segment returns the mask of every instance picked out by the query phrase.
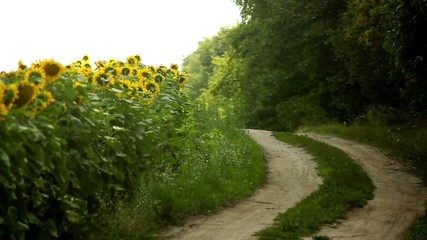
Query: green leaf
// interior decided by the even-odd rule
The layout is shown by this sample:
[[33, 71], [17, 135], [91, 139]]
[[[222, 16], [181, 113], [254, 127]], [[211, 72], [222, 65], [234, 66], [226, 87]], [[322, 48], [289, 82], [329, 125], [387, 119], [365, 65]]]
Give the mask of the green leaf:
[[57, 228], [55, 221], [52, 219], [47, 220], [44, 224], [44, 225], [46, 229], [50, 235], [51, 236], [55, 237], [56, 238], [58, 237]]
[[8, 168], [10, 168], [11, 164], [10, 166], [10, 161], [9, 157], [5, 151], [1, 148], [0, 149], [0, 163], [1, 163]]
[[112, 92], [118, 93], [122, 93], [125, 91], [115, 88], [111, 87], [113, 88], [108, 89]]
[[29, 230], [29, 226], [26, 224], [20, 221], [18, 221], [17, 224], [19, 229], [26, 230], [28, 231]]

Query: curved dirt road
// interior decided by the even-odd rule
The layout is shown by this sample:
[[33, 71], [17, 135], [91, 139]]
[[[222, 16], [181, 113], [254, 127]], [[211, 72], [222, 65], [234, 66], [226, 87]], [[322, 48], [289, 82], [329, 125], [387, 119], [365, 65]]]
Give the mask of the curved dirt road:
[[346, 219], [337, 225], [323, 227], [317, 235], [326, 235], [336, 240], [342, 239], [361, 240], [392, 240], [403, 239], [403, 235], [405, 231], [410, 225], [417, 214], [422, 214], [424, 210], [424, 202], [427, 198], [427, 190], [422, 185], [422, 181], [405, 171], [406, 167], [397, 161], [388, 158], [377, 150], [369, 146], [331, 136], [321, 135], [310, 133], [301, 134], [323, 142], [341, 149], [362, 166], [371, 178], [376, 188], [374, 195], [374, 199], [370, 200], [363, 208], [356, 209], [348, 213]]
[[263, 187], [256, 191], [254, 195], [240, 202], [232, 207], [224, 209], [211, 216], [196, 217], [189, 219], [185, 225], [181, 227], [171, 227], [161, 234], [165, 239], [202, 240], [240, 240], [257, 239], [252, 234], [272, 224], [274, 219], [278, 214], [293, 206], [312, 192], [316, 190], [321, 182], [321, 178], [316, 175], [316, 165], [307, 154], [300, 149], [292, 147], [280, 141], [275, 139], [270, 131], [256, 130], [248, 130], [250, 134], [262, 147], [267, 159], [269, 170], [267, 178], [267, 182]]
[[[248, 130], [250, 134], [262, 147], [268, 160], [269, 172], [267, 183], [252, 196], [230, 208], [226, 208], [211, 216], [194, 217], [181, 227], [171, 227], [161, 234], [167, 239], [204, 240], [238, 240], [256, 239], [252, 234], [272, 224], [278, 213], [286, 210], [318, 188], [322, 181], [316, 174], [316, 165], [305, 152], [275, 139], [270, 131], [256, 130]], [[326, 235], [336, 240], [343, 239], [350, 240], [394, 240], [403, 239], [403, 234], [416, 216], [424, 211], [424, 203], [427, 198], [427, 189], [423, 186], [421, 181], [406, 171], [408, 167], [397, 161], [388, 158], [379, 151], [371, 147], [351, 141], [329, 136], [310, 133], [301, 134], [341, 149], [361, 165], [372, 179], [376, 187], [374, 198], [363, 207], [351, 211], [347, 214], [346, 219], [337, 224], [323, 227], [316, 235]], [[307, 240], [312, 238], [307, 236]]]

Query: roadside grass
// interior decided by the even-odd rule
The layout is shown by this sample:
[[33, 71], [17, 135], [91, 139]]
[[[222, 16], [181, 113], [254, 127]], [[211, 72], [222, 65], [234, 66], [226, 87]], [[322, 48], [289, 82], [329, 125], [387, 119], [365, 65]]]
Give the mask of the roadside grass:
[[264, 182], [267, 170], [264, 156], [260, 147], [244, 130], [237, 128], [233, 120], [222, 118], [217, 112], [201, 111], [195, 113], [198, 124], [182, 152], [180, 165], [174, 169], [169, 169], [152, 174], [147, 174], [142, 177], [138, 192], [130, 203], [122, 204], [115, 213], [111, 214], [107, 229], [102, 229], [103, 239], [161, 239], [158, 232], [168, 225], [178, 225], [183, 224], [188, 216], [199, 214], [208, 214], [217, 210], [221, 207], [229, 205], [234, 201], [250, 194]]
[[397, 126], [390, 126], [379, 124], [355, 124], [350, 126], [346, 126], [338, 124], [327, 124], [329, 125], [312, 126], [304, 128], [304, 131], [310, 131], [327, 134], [332, 134], [344, 138], [351, 139], [374, 146], [385, 151], [386, 154], [395, 157], [409, 161], [416, 169], [416, 174], [420, 176], [425, 184], [427, 184], [427, 123], [425, 126], [421, 125], [417, 126], [412, 125], [408, 126], [401, 125]]
[[[421, 177], [427, 187], [427, 125], [423, 124], [413, 125], [387, 126], [383, 124], [374, 123], [365, 124], [356, 124], [349, 126], [345, 126], [338, 124], [332, 124], [307, 127], [303, 131], [311, 131], [319, 133], [335, 135], [344, 138], [351, 139], [374, 146], [385, 151], [389, 155], [396, 158], [403, 159], [411, 164], [415, 167], [415, 173]], [[427, 210], [424, 215], [415, 221], [407, 231], [405, 240], [417, 240], [426, 239], [427, 233]]]
[[[282, 239], [294, 240], [315, 233], [323, 224], [331, 224], [345, 217], [346, 212], [351, 209], [365, 205], [369, 199], [373, 197], [374, 186], [371, 180], [361, 167], [342, 151], [336, 148], [309, 138], [288, 133], [274, 133], [278, 139], [294, 146], [304, 148], [307, 152], [313, 156], [318, 165], [318, 170], [319, 174], [323, 179], [323, 183], [318, 190], [300, 202], [294, 207], [276, 217], [274, 225], [257, 233], [261, 240]], [[329, 239], [325, 236], [316, 236], [312, 239]]]

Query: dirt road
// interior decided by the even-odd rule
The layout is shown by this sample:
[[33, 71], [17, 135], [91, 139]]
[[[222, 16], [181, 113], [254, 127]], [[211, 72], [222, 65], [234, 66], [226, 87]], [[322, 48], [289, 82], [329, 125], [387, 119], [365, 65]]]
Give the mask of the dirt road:
[[310, 156], [300, 149], [294, 148], [282, 142], [275, 139], [270, 131], [254, 130], [248, 130], [250, 134], [262, 147], [267, 159], [269, 168], [268, 179], [265, 186], [256, 191], [254, 195], [240, 202], [233, 207], [224, 209], [213, 215], [208, 217], [196, 217], [189, 219], [185, 225], [181, 227], [173, 227], [165, 231], [162, 236], [168, 239], [199, 240], [240, 240], [257, 239], [251, 235], [273, 223], [273, 220], [278, 214], [293, 206], [299, 201], [317, 189], [322, 180], [316, 174], [316, 164], [312, 161]]
[[370, 200], [366, 206], [349, 212], [344, 220], [338, 225], [323, 227], [318, 235], [326, 235], [336, 240], [342, 239], [361, 240], [392, 240], [403, 239], [403, 235], [417, 214], [422, 214], [424, 210], [423, 204], [427, 198], [427, 189], [423, 187], [421, 181], [412, 175], [407, 171], [408, 167], [397, 161], [388, 158], [377, 150], [371, 147], [335, 137], [320, 135], [312, 133], [305, 133], [305, 135], [341, 149], [345, 152], [363, 167], [373, 181], [376, 188], [374, 195], [374, 199]]
[[[239, 240], [256, 239], [252, 234], [270, 225], [278, 213], [292, 207], [306, 196], [317, 189], [322, 180], [316, 175], [315, 164], [304, 151], [290, 146], [275, 139], [270, 131], [254, 130], [249, 130], [250, 135], [262, 146], [267, 158], [269, 170], [267, 183], [252, 196], [230, 208], [226, 208], [211, 216], [196, 217], [189, 219], [184, 226], [167, 229], [162, 235], [165, 239], [202, 240]], [[370, 200], [367, 205], [349, 212], [346, 219], [337, 224], [323, 227], [317, 235], [326, 235], [336, 240], [344, 239], [353, 240], [393, 240], [402, 239], [403, 234], [417, 214], [421, 214], [425, 210], [423, 205], [427, 197], [427, 189], [423, 187], [421, 181], [408, 172], [408, 167], [397, 161], [388, 158], [374, 148], [339, 138], [311, 133], [302, 134], [342, 149], [361, 165], [372, 179], [376, 187], [374, 194], [374, 199]]]

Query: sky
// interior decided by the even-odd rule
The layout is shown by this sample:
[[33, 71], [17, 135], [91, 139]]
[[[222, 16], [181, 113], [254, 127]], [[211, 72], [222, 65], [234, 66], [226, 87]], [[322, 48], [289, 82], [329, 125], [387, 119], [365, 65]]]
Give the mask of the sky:
[[0, 5], [0, 71], [7, 71], [16, 70], [19, 60], [28, 65], [38, 60], [47, 59], [54, 59], [65, 65], [82, 58], [84, 54], [89, 54], [91, 61], [114, 59], [125, 60], [127, 56], [141, 54], [143, 64], [158, 65], [162, 64], [168, 66], [172, 63], [182, 64], [183, 57], [187, 56], [197, 49], [198, 43], [205, 38], [214, 36], [222, 27], [236, 25], [241, 20], [239, 9], [232, 0], [81, 0], [1, 0]]

